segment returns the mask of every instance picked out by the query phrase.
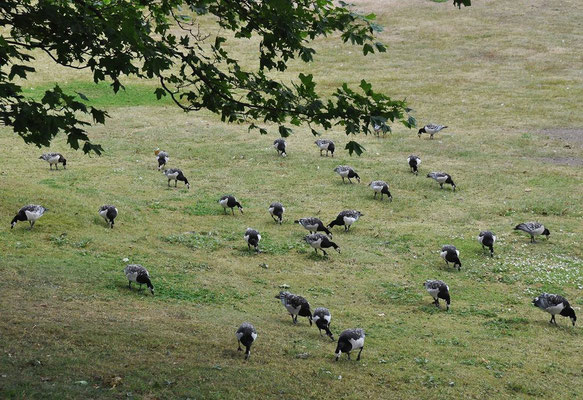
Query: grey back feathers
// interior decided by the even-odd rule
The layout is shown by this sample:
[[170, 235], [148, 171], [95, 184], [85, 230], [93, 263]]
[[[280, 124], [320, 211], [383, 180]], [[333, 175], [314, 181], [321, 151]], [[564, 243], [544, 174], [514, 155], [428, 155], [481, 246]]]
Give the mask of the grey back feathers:
[[483, 249], [487, 247], [490, 251], [491, 258], [492, 256], [493, 258], [494, 251], [494, 247], [493, 249], [494, 244], [496, 241], [496, 236], [490, 231], [481, 231], [479, 234], [478, 238], [477, 238], [479, 243], [481, 244]]
[[531, 236], [531, 242], [535, 242], [535, 236], [544, 235], [548, 238], [550, 235], [550, 231], [542, 224], [538, 222], [528, 222], [522, 223], [517, 225], [513, 230], [518, 230], [523, 231], [527, 233]]
[[451, 245], [444, 245], [442, 248], [440, 255], [445, 261], [448, 266], [450, 262], [454, 264], [454, 268], [456, 266], [459, 271], [461, 268], [461, 262], [459, 258], [459, 252], [455, 246]]
[[11, 222], [11, 230], [15, 226], [17, 222], [22, 221], [28, 221], [30, 224], [30, 229], [32, 229], [36, 221], [43, 216], [46, 211], [49, 211], [45, 207], [38, 205], [31, 204], [22, 207], [18, 212]]
[[433, 136], [437, 133], [446, 128], [448, 126], [432, 124], [428, 124], [418, 130], [418, 136], [420, 137], [422, 133], [427, 133], [429, 134], [431, 139], [433, 139]]
[[565, 317], [569, 317], [571, 320], [574, 327], [577, 319], [575, 312], [567, 300], [567, 299], [562, 296], [555, 294], [544, 293], [536, 297], [533, 301], [533, 305], [534, 305], [544, 311], [549, 312], [552, 316], [550, 322], [556, 324], [555, 315], [559, 314]]
[[292, 317], [292, 322], [296, 325], [298, 315], [301, 316], [308, 317], [310, 325], [312, 325], [312, 315], [308, 301], [304, 297], [297, 295], [291, 293], [286, 291], [280, 291], [280, 293], [274, 297], [278, 298]]
[[440, 184], [440, 188], [443, 189], [443, 185], [446, 183], [451, 185], [454, 192], [456, 190], [456, 186], [452, 179], [452, 178], [449, 174], [442, 172], [431, 172], [429, 173], [428, 173], [427, 177], [435, 180]]
[[58, 163], [62, 163], [63, 164], [63, 168], [66, 169], [67, 160], [59, 153], [44, 153], [38, 158], [48, 162], [51, 170], [53, 165], [55, 165], [55, 167], [58, 171]]
[[125, 267], [124, 272], [128, 281], [128, 286], [131, 290], [131, 283], [138, 283], [140, 286], [140, 291], [144, 283], [150, 290], [153, 295], [154, 293], [154, 288], [150, 280], [150, 275], [146, 268], [139, 264], [130, 264]]
[[424, 286], [427, 292], [435, 299], [433, 304], [437, 307], [439, 307], [439, 300], [440, 298], [446, 301], [447, 310], [449, 310], [450, 304], [450, 298], [449, 289], [448, 285], [444, 282], [440, 280], [428, 280], [424, 282]]
[[333, 158], [333, 156], [335, 149], [335, 145], [333, 141], [332, 140], [324, 139], [319, 139], [315, 141], [315, 144], [319, 147], [321, 156], [323, 155], [322, 152], [326, 150], [326, 155], [327, 157], [330, 152]]
[[257, 332], [253, 325], [247, 322], [243, 322], [236, 331], [235, 335], [238, 341], [238, 351], [242, 351], [241, 346], [241, 342], [246, 348], [245, 355], [245, 359], [249, 359], [250, 355], [250, 350], [251, 346], [257, 337]]
[[348, 359], [350, 359], [350, 352], [354, 350], [360, 350], [356, 361], [360, 360], [361, 353], [364, 346], [365, 337], [365, 333], [363, 329], [358, 328], [356, 329], [348, 329], [342, 332], [339, 337], [337, 347], [335, 353], [337, 362], [342, 352], [343, 353], [347, 353]]
[[118, 211], [116, 207], [112, 205], [104, 205], [100, 207], [98, 212], [101, 217], [110, 225], [110, 228], [113, 228], [114, 224], [114, 221], [118, 214]]
[[283, 222], [283, 215], [285, 211], [285, 208], [282, 203], [278, 202], [272, 202], [269, 207], [268, 210], [273, 219], [280, 224]]
[[287, 154], [286, 151], [287, 144], [285, 140], [281, 138], [274, 140], [273, 144], [274, 148], [277, 150], [278, 155], [280, 155], [284, 157], [286, 157]]

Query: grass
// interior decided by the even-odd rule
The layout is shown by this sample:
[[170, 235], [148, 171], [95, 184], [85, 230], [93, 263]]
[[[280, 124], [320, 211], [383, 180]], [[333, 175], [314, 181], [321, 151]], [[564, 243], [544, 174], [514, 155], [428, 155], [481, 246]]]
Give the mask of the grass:
[[[371, 0], [358, 2], [359, 9], [375, 13], [386, 28], [380, 38], [389, 45], [389, 53], [363, 58], [355, 47], [341, 45], [335, 38], [317, 43], [318, 58], [308, 66], [294, 63], [285, 80], [308, 68], [326, 94], [344, 80], [355, 86], [363, 77], [396, 98], [407, 98], [419, 123], [445, 123], [450, 127], [431, 141], [397, 125], [386, 138], [358, 137], [367, 150], [359, 159], [341, 150], [348, 139], [337, 129], [325, 135], [338, 143], [335, 158], [320, 157], [308, 128], [299, 128], [288, 140], [288, 158], [277, 157], [271, 144], [277, 132], [262, 137], [238, 125], [225, 125], [209, 113], [186, 114], [152, 96], [154, 82], [127, 81], [127, 91], [112, 96], [105, 85], [94, 86], [82, 72], [54, 68], [38, 53], [39, 72], [24, 86], [32, 96], [54, 84], [56, 75], [66, 90], [82, 92], [111, 115], [106, 126], [90, 127], [90, 135], [107, 150], [101, 158], [70, 151], [60, 138], [49, 149], [67, 154], [68, 170], [52, 171], [38, 157], [41, 150], [26, 145], [5, 128], [0, 129], [0, 142], [5, 160], [0, 169], [0, 270], [1, 312], [0, 393], [2, 398], [317, 398], [326, 397], [359, 398], [491, 398], [581, 397], [581, 328], [560, 317], [558, 327], [548, 325], [549, 316], [532, 307], [531, 299], [545, 290], [565, 295], [581, 314], [583, 208], [580, 201], [583, 179], [580, 167], [547, 162], [554, 157], [583, 158], [581, 143], [570, 145], [543, 132], [547, 128], [583, 129], [579, 106], [583, 93], [579, 54], [583, 51], [577, 28], [583, 14], [582, 5], [572, 3], [569, 9], [559, 0], [536, 4], [524, 0], [479, 2], [461, 12], [450, 5], [423, 0], [389, 3]], [[333, 334], [350, 327], [363, 327], [368, 334], [361, 361], [333, 361], [334, 344], [303, 319], [295, 326], [274, 296], [284, 287], [331, 311]], [[346, 233], [334, 228], [334, 239], [343, 252], [318, 257], [302, 240], [307, 231], [291, 222], [303, 216], [318, 216], [328, 224], [341, 209], [358, 209], [365, 215]], [[170, 187], [156, 167], [153, 151], [157, 146], [171, 153], [169, 166], [183, 169], [193, 188]], [[149, 268], [157, 295], [128, 288], [122, 270], [129, 261]], [[451, 286], [451, 311], [437, 310], [421, 286], [426, 279], [442, 279]], [[30, 232], [23, 223], [10, 230], [9, 222], [22, 204], [39, 203], [50, 209]], [[249, 363], [237, 352], [234, 332], [242, 321], [251, 321], [259, 332]], [[530, 245], [528, 236], [511, 230], [517, 223], [537, 219], [551, 229], [551, 237]], [[446, 267], [438, 255], [442, 244], [457, 245], [463, 265], [461, 272]], [[389, 181], [394, 202], [374, 200], [365, 183], [376, 178]], [[363, 184], [344, 185], [332, 169], [339, 164], [352, 164], [363, 178]], [[481, 229], [490, 229], [498, 235], [494, 259], [487, 256], [475, 239]], [[453, 175], [459, 191], [442, 190], [424, 174], [441, 169]], [[216, 200], [232, 192], [244, 205], [244, 214], [225, 215]], [[112, 231], [96, 213], [101, 204], [115, 204], [120, 214]], [[242, 235], [248, 226], [262, 233], [261, 254], [248, 251]], [[253, 44], [235, 40], [230, 44], [244, 64], [254, 65]], [[283, 225], [276, 224], [266, 211], [272, 201], [281, 201], [287, 209]], [[411, 175], [405, 161], [412, 152], [423, 159], [418, 177]]]

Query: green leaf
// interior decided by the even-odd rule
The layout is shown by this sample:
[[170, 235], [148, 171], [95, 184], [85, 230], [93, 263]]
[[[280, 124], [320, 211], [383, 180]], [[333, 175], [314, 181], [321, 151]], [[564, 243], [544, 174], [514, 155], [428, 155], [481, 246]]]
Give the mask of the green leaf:
[[353, 156], [352, 155], [354, 151], [359, 157], [365, 150], [365, 148], [358, 143], [354, 141], [350, 141], [346, 144], [345, 149], [349, 151], [349, 155]]

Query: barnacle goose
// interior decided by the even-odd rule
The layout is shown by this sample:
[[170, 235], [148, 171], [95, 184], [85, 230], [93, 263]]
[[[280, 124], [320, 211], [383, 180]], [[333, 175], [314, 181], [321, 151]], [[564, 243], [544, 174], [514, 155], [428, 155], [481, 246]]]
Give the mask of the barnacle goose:
[[169, 160], [169, 156], [167, 152], [156, 149], [154, 153], [155, 153], [158, 163], [158, 170], [162, 170], [163, 166], [164, 168]]
[[347, 353], [348, 358], [350, 361], [350, 353], [351, 351], [360, 349], [357, 357], [357, 361], [359, 361], [364, 345], [365, 337], [365, 333], [363, 329], [349, 329], [342, 332], [339, 337], [337, 347], [335, 351], [336, 358], [335, 359], [337, 362], [342, 352]]
[[224, 195], [218, 200], [219, 204], [224, 208], [224, 212], [226, 215], [226, 208], [231, 208], [232, 212], [232, 215], [234, 215], [234, 207], [238, 207], [239, 211], [243, 214], [243, 208], [242, 206], [234, 196], [230, 195]]
[[556, 326], [557, 324], [555, 319], [555, 315], [558, 314], [565, 317], [570, 317], [570, 318], [574, 327], [577, 318], [575, 312], [566, 299], [562, 296], [553, 294], [544, 293], [537, 297], [533, 300], [533, 304], [540, 309], [549, 313], [552, 315], [550, 323], [555, 323]]
[[44, 153], [38, 158], [44, 160], [48, 162], [50, 166], [51, 171], [53, 164], [58, 171], [58, 163], [62, 163], [63, 164], [63, 168], [66, 169], [66, 165], [67, 161], [60, 153]]
[[324, 226], [321, 220], [315, 217], [309, 217], [307, 218], [300, 218], [299, 220], [295, 220], [294, 223], [298, 223], [306, 229], [311, 233], [316, 233], [314, 232], [322, 231], [326, 233], [332, 239], [332, 234], [330, 230]]
[[450, 299], [449, 288], [447, 284], [440, 280], [428, 280], [424, 282], [424, 286], [428, 293], [433, 297], [435, 306], [439, 308], [439, 300], [440, 298], [446, 301], [446, 309], [449, 310], [450, 304]]
[[260, 252], [258, 246], [260, 239], [261, 241], [261, 236], [257, 230], [251, 228], [247, 228], [245, 233], [244, 238], [246, 241], [250, 250], [251, 246], [253, 246], [254, 247], [256, 252], [258, 253]]
[[385, 181], [377, 180], [373, 181], [368, 184], [374, 192], [374, 199], [376, 199], [376, 197], [377, 193], [381, 193], [380, 198], [382, 200], [385, 193], [388, 197], [389, 201], [393, 202], [392, 201], [392, 196], [389, 190], [389, 186]]
[[456, 186], [451, 177], [449, 174], [442, 172], [432, 172], [427, 175], [427, 178], [431, 178], [435, 180], [440, 184], [440, 188], [443, 189], [443, 184], [446, 183], [451, 185], [454, 192], [456, 190]]
[[139, 290], [142, 290], [142, 285], [145, 284], [150, 290], [153, 295], [154, 293], [154, 288], [150, 280], [150, 275], [146, 268], [138, 264], [130, 264], [125, 267], [124, 272], [128, 280], [128, 286], [131, 290], [131, 283], [134, 282], [139, 284], [140, 286]]
[[48, 209], [42, 206], [38, 205], [27, 205], [22, 207], [16, 215], [11, 222], [11, 230], [15, 226], [17, 222], [22, 221], [29, 221], [30, 225], [30, 229], [31, 231], [35, 223]]
[[332, 158], [335, 150], [335, 145], [333, 141], [332, 140], [324, 139], [319, 139], [315, 141], [315, 144], [319, 147], [321, 156], [323, 155], [322, 153], [325, 149], [326, 153], [326, 157], [330, 151]]
[[349, 230], [351, 225], [359, 219], [363, 215], [360, 211], [352, 210], [344, 210], [339, 213], [335, 220], [328, 224], [328, 228], [331, 228], [337, 225], [340, 226], [344, 226], [345, 231]]
[[338, 165], [340, 166], [335, 167], [334, 172], [338, 173], [342, 178], [343, 179], [343, 183], [345, 183], [345, 178], [347, 178], [350, 184], [351, 182], [352, 184], [351, 178], [356, 178], [359, 184], [360, 182], [360, 177], [358, 174], [352, 167], [348, 166]]
[[280, 291], [280, 293], [274, 297], [279, 299], [291, 316], [294, 324], [297, 324], [297, 319], [298, 315], [301, 316], [309, 318], [310, 327], [312, 324], [312, 315], [308, 301], [304, 297], [290, 293], [286, 291]]
[[459, 252], [454, 245], [444, 245], [442, 248], [440, 255], [445, 261], [448, 266], [451, 261], [454, 265], [454, 269], [456, 266], [459, 271], [461, 268], [461, 262], [459, 259]]
[[334, 340], [333, 335], [329, 328], [331, 320], [331, 315], [328, 309], [323, 307], [319, 307], [314, 310], [313, 316], [313, 320], [319, 330], [321, 336], [323, 329], [328, 336], [329, 336], [331, 340]]
[[435, 134], [446, 128], [447, 128], [447, 126], [432, 124], [428, 124], [421, 128], [418, 132], [418, 135], [420, 138], [422, 133], [426, 133], [429, 134], [431, 139], [433, 139], [434, 134]]
[[285, 211], [285, 207], [279, 202], [275, 202], [270, 204], [268, 210], [273, 219], [280, 224], [282, 224], [283, 220], [283, 214]]
[[517, 225], [513, 230], [518, 230], [523, 231], [527, 233], [531, 236], [531, 243], [535, 243], [535, 236], [544, 235], [548, 238], [550, 235], [550, 231], [546, 228], [541, 223], [537, 222], [528, 222], [522, 223]]
[[242, 351], [241, 347], [241, 343], [246, 347], [245, 354], [245, 360], [249, 359], [250, 355], [250, 350], [251, 346], [257, 338], [257, 334], [256, 330], [253, 325], [247, 322], [243, 322], [237, 330], [235, 334], [237, 338], [238, 342], [238, 351]]
[[305, 240], [309, 245], [315, 249], [316, 255], [319, 248], [326, 257], [328, 253], [323, 249], [332, 247], [339, 253], [341, 252], [339, 246], [335, 243], [329, 240], [327, 236], [319, 233], [316, 233], [305, 236]]
[[164, 173], [168, 179], [168, 185], [170, 188], [170, 181], [173, 180], [175, 181], [175, 187], [177, 187], [177, 181], [183, 181], [187, 187], [189, 189], [190, 189], [190, 185], [187, 179], [184, 175], [182, 171], [178, 169], [173, 168], [171, 169], [164, 170]]
[[497, 238], [496, 237], [491, 231], [481, 231], [479, 234], [478, 238], [477, 238], [483, 249], [487, 247], [488, 249], [489, 247], [491, 257], [493, 257], [494, 251], [494, 247], [493, 249], [494, 243], [495, 243]]
[[112, 205], [104, 205], [100, 207], [99, 211], [99, 215], [104, 218], [104, 219], [110, 226], [112, 229], [114, 225], [114, 221], [118, 214], [118, 211], [116, 207]]
[[410, 155], [407, 159], [408, 164], [410, 167], [412, 172], [416, 175], [418, 175], [418, 167], [421, 163], [421, 159], [416, 155]]
[[287, 144], [285, 140], [281, 138], [277, 139], [273, 142], [274, 149], [275, 148], [277, 151], [278, 155], [285, 157], [287, 156], [286, 149]]

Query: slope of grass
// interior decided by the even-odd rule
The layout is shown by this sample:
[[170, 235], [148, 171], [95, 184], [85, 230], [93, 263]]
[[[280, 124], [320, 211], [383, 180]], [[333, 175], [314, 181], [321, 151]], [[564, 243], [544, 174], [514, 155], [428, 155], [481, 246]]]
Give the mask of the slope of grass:
[[[580, 70], [581, 39], [577, 28], [583, 12], [581, 4], [514, 2], [479, 2], [462, 11], [432, 1], [384, 2], [358, 1], [358, 8], [375, 13], [386, 27], [380, 38], [389, 44], [389, 53], [363, 58], [356, 49], [332, 39], [317, 44], [319, 59], [307, 66], [327, 92], [344, 80], [356, 84], [364, 77], [397, 98], [407, 97], [420, 123], [444, 123], [450, 127], [431, 141], [399, 126], [387, 138], [358, 137], [368, 152], [358, 159], [341, 150], [348, 139], [337, 129], [325, 135], [338, 143], [335, 157], [320, 157], [309, 130], [301, 127], [288, 140], [288, 158], [279, 158], [271, 144], [276, 135], [248, 134], [245, 126], [225, 125], [208, 113], [186, 114], [152, 96], [154, 82], [129, 82], [126, 94], [108, 95], [106, 86], [92, 86], [83, 74], [62, 75], [65, 89], [81, 92], [112, 115], [106, 126], [92, 127], [89, 134], [107, 150], [101, 158], [70, 151], [60, 138], [49, 149], [67, 154], [68, 170], [51, 171], [38, 157], [43, 150], [27, 146], [4, 127], [0, 132], [4, 161], [0, 167], [0, 268], [1, 315], [0, 392], [3, 398], [352, 398], [478, 398], [581, 397], [582, 330], [558, 316], [559, 327], [548, 325], [549, 316], [531, 306], [531, 299], [543, 291], [565, 294], [580, 315], [583, 259], [581, 240], [583, 173], [575, 166], [542, 161], [560, 157], [583, 158], [581, 146], [537, 133], [551, 127], [582, 129], [583, 117], [578, 109], [583, 88]], [[283, 288], [307, 297], [313, 307], [330, 308], [334, 335], [350, 327], [363, 327], [368, 334], [361, 361], [333, 361], [334, 344], [303, 319], [295, 326], [275, 296]], [[335, 227], [334, 239], [343, 252], [318, 257], [302, 240], [307, 231], [291, 222], [303, 216], [317, 216], [328, 224], [342, 209], [358, 209], [365, 215], [346, 233]], [[168, 187], [165, 177], [157, 171], [153, 151], [157, 146], [171, 153], [169, 167], [182, 168], [193, 189]], [[157, 295], [128, 289], [122, 270], [127, 262], [144, 264], [150, 271]], [[451, 288], [452, 306], [450, 312], [435, 309], [421, 283], [430, 278], [445, 280]], [[9, 222], [21, 205], [39, 203], [50, 209], [30, 232], [22, 222], [10, 231]], [[259, 334], [248, 363], [236, 349], [235, 330], [242, 321], [253, 322]], [[539, 220], [551, 230], [551, 237], [530, 245], [528, 237], [511, 229], [525, 220]], [[51, 70], [38, 54], [40, 73], [30, 81], [35, 91], [52, 86], [61, 69]], [[461, 272], [446, 267], [438, 252], [445, 243], [459, 248], [463, 265]], [[394, 202], [375, 200], [366, 183], [376, 178], [390, 182]], [[475, 239], [479, 231], [488, 228], [498, 235], [494, 259], [487, 256]], [[353, 165], [364, 179], [362, 184], [344, 184], [332, 170], [338, 164]], [[226, 215], [216, 201], [226, 193], [234, 193], [244, 206], [244, 214]], [[442, 189], [424, 174], [434, 170], [443, 170], [453, 175], [459, 190]], [[261, 231], [260, 255], [248, 251], [242, 235], [248, 226]], [[120, 214], [112, 231], [97, 213], [98, 207], [114, 203]], [[283, 225], [276, 224], [266, 211], [272, 201], [281, 201], [287, 209]], [[231, 45], [248, 65], [255, 63], [249, 44], [235, 40]], [[413, 152], [423, 159], [418, 177], [411, 174], [405, 159]], [[292, 79], [302, 66], [294, 64], [283, 79]]]

